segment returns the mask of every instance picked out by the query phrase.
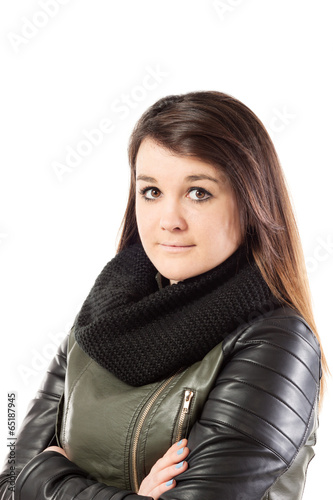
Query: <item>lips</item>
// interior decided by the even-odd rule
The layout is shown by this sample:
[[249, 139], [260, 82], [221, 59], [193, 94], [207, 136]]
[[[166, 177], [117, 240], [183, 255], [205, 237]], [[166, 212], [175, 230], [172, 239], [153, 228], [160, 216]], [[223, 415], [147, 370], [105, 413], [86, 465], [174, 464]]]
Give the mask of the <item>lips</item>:
[[177, 255], [185, 254], [195, 247], [195, 245], [190, 245], [180, 244], [178, 241], [177, 243], [171, 242], [164, 242], [160, 244], [161, 251], [166, 253], [170, 255], [172, 254]]
[[174, 247], [190, 247], [195, 245], [189, 245], [182, 243], [174, 243], [164, 242], [159, 244], [163, 246]]

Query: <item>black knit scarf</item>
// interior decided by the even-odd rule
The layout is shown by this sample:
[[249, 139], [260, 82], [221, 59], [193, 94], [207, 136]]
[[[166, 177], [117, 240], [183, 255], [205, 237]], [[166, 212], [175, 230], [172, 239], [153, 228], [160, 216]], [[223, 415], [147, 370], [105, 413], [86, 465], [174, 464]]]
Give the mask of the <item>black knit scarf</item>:
[[169, 281], [162, 277], [163, 288], [158, 287], [157, 270], [148, 258], [141, 244], [137, 243], [126, 248], [109, 261], [97, 278], [75, 321], [75, 337], [80, 347], [99, 364], [128, 384], [135, 386], [144, 385], [166, 377], [183, 366], [188, 366], [201, 359], [216, 345], [237, 328], [250, 320], [254, 313], [260, 314], [266, 308], [274, 309], [279, 305], [263, 278], [252, 256], [246, 254], [245, 247], [241, 246], [220, 265], [200, 275], [169, 285]]

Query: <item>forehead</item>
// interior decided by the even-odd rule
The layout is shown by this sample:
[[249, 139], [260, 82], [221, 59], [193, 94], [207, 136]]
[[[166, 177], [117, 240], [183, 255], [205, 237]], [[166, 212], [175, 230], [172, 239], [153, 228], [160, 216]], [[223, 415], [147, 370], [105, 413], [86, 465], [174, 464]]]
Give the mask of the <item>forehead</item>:
[[176, 154], [158, 144], [150, 138], [145, 138], [142, 142], [138, 151], [136, 162], [136, 167], [137, 175], [161, 175], [167, 175], [172, 167], [173, 173], [177, 172], [181, 175], [184, 174], [189, 175], [189, 173], [196, 174], [204, 174], [212, 176], [222, 181], [226, 181], [226, 177], [222, 170], [196, 157], [182, 156]]

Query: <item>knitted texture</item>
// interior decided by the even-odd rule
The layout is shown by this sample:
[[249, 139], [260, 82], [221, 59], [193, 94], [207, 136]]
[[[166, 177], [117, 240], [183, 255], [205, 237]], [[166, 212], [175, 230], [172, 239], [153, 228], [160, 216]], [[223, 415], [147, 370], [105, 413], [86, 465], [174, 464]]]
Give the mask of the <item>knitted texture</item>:
[[278, 306], [277, 300], [272, 294], [252, 256], [247, 256], [244, 247], [239, 247], [231, 256], [218, 266], [202, 274], [159, 289], [156, 277], [157, 270], [148, 258], [141, 244], [137, 243], [123, 250], [108, 262], [98, 277], [75, 320], [75, 338], [81, 348], [99, 364], [123, 381], [133, 386], [144, 385], [166, 377], [182, 367], [190, 365], [200, 360], [215, 346], [236, 329], [251, 320], [254, 315]]

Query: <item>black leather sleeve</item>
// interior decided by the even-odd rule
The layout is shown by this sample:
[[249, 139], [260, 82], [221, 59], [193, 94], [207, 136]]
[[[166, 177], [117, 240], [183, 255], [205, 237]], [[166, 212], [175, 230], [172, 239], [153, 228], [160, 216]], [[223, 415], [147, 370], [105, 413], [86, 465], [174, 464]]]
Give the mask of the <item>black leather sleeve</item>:
[[128, 491], [122, 491], [98, 482], [87, 473], [59, 453], [52, 451], [43, 452], [48, 446], [57, 445], [55, 437], [55, 429], [58, 406], [60, 399], [63, 394], [67, 364], [67, 357], [68, 335], [60, 346], [55, 357], [51, 363], [36, 396], [31, 402], [16, 439], [15, 448], [15, 475], [16, 479], [14, 492], [10, 474], [10, 466], [6, 457], [4, 468], [0, 476], [0, 500], [46, 500], [58, 498], [64, 500], [109, 500], [151, 500], [150, 497], [141, 496]]
[[34, 456], [42, 451], [50, 445], [57, 444], [54, 442], [55, 432], [55, 422], [59, 400], [63, 391], [65, 374], [67, 363], [67, 350], [68, 336], [63, 341], [50, 365], [39, 389], [35, 397], [30, 403], [25, 417], [21, 426], [15, 442], [15, 463], [12, 470], [12, 475], [10, 476], [10, 466], [7, 456], [0, 477], [0, 496], [1, 500], [6, 500], [11, 498], [11, 490], [7, 488], [14, 485], [8, 481], [15, 478], [23, 468]]
[[[174, 489], [163, 494], [159, 500], [258, 500], [272, 497], [267, 493], [278, 478], [288, 470], [315, 426], [317, 401], [320, 378], [320, 351], [316, 338], [302, 319], [295, 315], [261, 319], [238, 334], [228, 337], [224, 343], [225, 361], [216, 383], [207, 400], [200, 418], [194, 425], [189, 436], [188, 470], [176, 478], [177, 484]], [[271, 498], [286, 499], [283, 494]], [[298, 491], [297, 498], [301, 496], [302, 491]]]
[[141, 500], [152, 500], [151, 497], [141, 496], [129, 491], [120, 490], [114, 487], [103, 484], [98, 482], [92, 478], [84, 471], [59, 453], [52, 451], [47, 451], [37, 456], [28, 465], [28, 474], [24, 474], [24, 469], [19, 476], [17, 482], [14, 500], [53, 500], [57, 499], [68, 500]]

